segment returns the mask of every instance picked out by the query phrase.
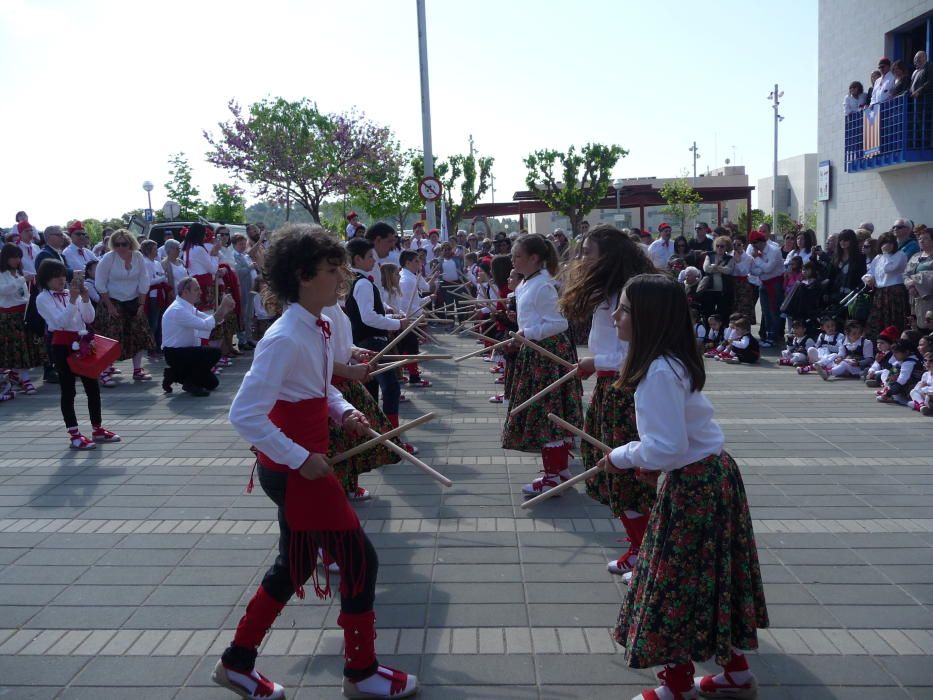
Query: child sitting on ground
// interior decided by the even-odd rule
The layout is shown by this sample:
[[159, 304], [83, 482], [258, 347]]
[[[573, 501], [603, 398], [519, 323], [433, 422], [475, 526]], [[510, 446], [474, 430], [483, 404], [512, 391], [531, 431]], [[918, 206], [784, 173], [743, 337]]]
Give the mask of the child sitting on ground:
[[723, 358], [724, 361], [734, 364], [756, 364], [760, 358], [760, 348], [758, 340], [751, 333], [751, 322], [747, 319], [742, 317], [734, 322], [734, 333], [732, 338], [729, 342], [730, 357]]
[[778, 365], [800, 367], [809, 363], [808, 355], [807, 354], [809, 349], [815, 346], [815, 341], [809, 336], [806, 322], [801, 319], [797, 319], [792, 322], [792, 334], [788, 341], [786, 348], [782, 351]]
[[877, 392], [877, 401], [884, 403], [897, 403], [901, 405], [908, 405], [910, 392], [919, 381], [923, 373], [924, 367], [924, 361], [917, 355], [915, 347], [909, 340], [899, 340], [892, 345], [893, 357], [891, 361], [892, 368], [888, 375], [885, 386]]
[[848, 320], [845, 326], [846, 340], [842, 345], [839, 352], [833, 359], [833, 364], [817, 363], [816, 368], [821, 377], [825, 380], [829, 380], [844, 377], [860, 377], [872, 365], [874, 354], [873, 342], [865, 338], [863, 325], [859, 320]]
[[720, 359], [732, 356], [728, 348], [728, 344], [735, 334], [735, 322], [743, 317], [740, 313], [734, 313], [729, 316], [728, 326], [722, 332], [722, 337], [717, 345], [705, 353], [705, 357]]
[[698, 347], [702, 349], [706, 347], [707, 339], [707, 329], [701, 319], [699, 310], [695, 307], [690, 309], [691, 320], [693, 324], [695, 337], [697, 341]]
[[711, 314], [708, 318], [707, 322], [708, 332], [707, 330], [704, 346], [708, 350], [715, 348], [722, 340], [722, 317], [718, 314]]
[[926, 416], [933, 416], [933, 352], [927, 352], [924, 356], [926, 371], [910, 393], [913, 409], [920, 412]]
[[874, 361], [867, 371], [865, 383], [868, 388], [880, 388], [886, 380], [891, 368], [891, 360], [893, 356], [891, 350], [892, 344], [898, 340], [898, 328], [891, 326], [884, 329], [879, 335], [876, 343], [877, 349]]
[[831, 366], [836, 355], [840, 354], [842, 346], [845, 341], [845, 335], [837, 330], [837, 324], [835, 318], [827, 316], [821, 320], [822, 332], [818, 335], [815, 345], [807, 350], [809, 363], [797, 368], [798, 374], [804, 374], [814, 371], [817, 365]]

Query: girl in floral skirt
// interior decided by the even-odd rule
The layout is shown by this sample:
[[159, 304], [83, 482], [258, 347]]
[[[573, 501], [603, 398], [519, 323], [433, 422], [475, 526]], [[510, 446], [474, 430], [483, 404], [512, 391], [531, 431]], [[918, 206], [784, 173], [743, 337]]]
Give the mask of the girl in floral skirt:
[[[558, 294], [553, 277], [558, 271], [558, 255], [552, 243], [539, 234], [526, 234], [518, 238], [512, 250], [513, 269], [525, 277], [515, 290], [518, 333], [572, 364], [577, 362], [576, 349], [567, 335], [568, 323], [558, 309]], [[548, 413], [555, 413], [569, 422], [579, 425], [582, 419], [582, 385], [579, 378], [574, 378], [547, 394], [529, 408], [517, 413], [509, 412], [503, 431], [502, 448], [530, 452], [541, 452], [545, 474], [522, 488], [528, 498], [546, 491], [569, 478], [568, 460], [572, 436], [547, 419]], [[509, 406], [516, 406], [566, 374], [570, 370], [522, 343], [515, 360]]]
[[[713, 419], [713, 407], [701, 393], [705, 380], [703, 361], [693, 337], [687, 300], [682, 287], [665, 275], [640, 275], [627, 282], [614, 315], [619, 338], [631, 343], [619, 383], [635, 390], [635, 409], [640, 438], [616, 448], [598, 464], [607, 474], [633, 470], [642, 478], [665, 473], [613, 636], [625, 649], [625, 660], [635, 669], [663, 665], [660, 688], [645, 691], [632, 700], [689, 700], [698, 697], [754, 698], [758, 687], [741, 649], [757, 649], [757, 629], [769, 625], [750, 513], [741, 476], [734, 460], [724, 450], [724, 434]], [[695, 678], [693, 662], [712, 658], [723, 667], [723, 673]]]
[[[561, 301], [561, 310], [568, 319], [592, 318], [587, 344], [593, 356], [580, 360], [582, 379], [596, 374], [596, 383], [586, 415], [584, 429], [588, 434], [609, 445], [625, 444], [638, 438], [635, 416], [634, 392], [633, 388], [616, 386], [628, 344], [618, 338], [612, 317], [625, 283], [635, 275], [656, 271], [639, 244], [633, 242], [613, 226], [598, 226], [589, 232], [582, 245], [582, 256], [573, 264]], [[601, 472], [587, 482], [587, 493], [595, 500], [610, 507], [613, 516], [620, 519], [628, 535], [629, 549], [620, 557], [607, 563], [609, 572], [618, 575], [629, 574], [636, 561], [657, 489], [637, 479], [631, 471], [612, 474]], [[602, 455], [585, 441], [581, 446], [584, 470], [593, 467]]]
[[42, 364], [45, 360], [44, 344], [27, 329], [24, 319], [26, 307], [29, 300], [29, 289], [22, 267], [22, 250], [17, 244], [5, 243], [0, 250], [0, 367], [9, 368], [9, 383], [5, 390], [0, 390], [0, 401], [14, 399], [13, 385], [17, 384], [22, 392], [28, 395], [37, 393], [30, 379], [29, 370]]

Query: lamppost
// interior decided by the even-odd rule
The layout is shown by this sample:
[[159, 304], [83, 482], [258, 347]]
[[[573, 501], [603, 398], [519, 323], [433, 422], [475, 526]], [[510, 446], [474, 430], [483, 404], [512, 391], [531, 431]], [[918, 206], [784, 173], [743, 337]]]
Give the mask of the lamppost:
[[779, 206], [777, 190], [778, 166], [778, 131], [779, 123], [785, 118], [779, 113], [780, 99], [783, 95], [783, 91], [779, 91], [779, 86], [775, 83], [774, 90], [769, 94], [768, 99], [772, 101], [772, 108], [774, 112], [774, 135], [773, 174], [772, 197], [772, 232], [778, 232], [778, 222]]
[[142, 188], [146, 191], [148, 200], [148, 206], [146, 219], [150, 222], [153, 220], [153, 213], [151, 199], [151, 192], [154, 188], [153, 182], [147, 180], [142, 183]]
[[694, 140], [692, 147], [687, 150], [691, 151], [693, 155], [693, 177], [695, 178], [697, 177], [696, 168], [697, 159], [700, 157], [697, 146]]

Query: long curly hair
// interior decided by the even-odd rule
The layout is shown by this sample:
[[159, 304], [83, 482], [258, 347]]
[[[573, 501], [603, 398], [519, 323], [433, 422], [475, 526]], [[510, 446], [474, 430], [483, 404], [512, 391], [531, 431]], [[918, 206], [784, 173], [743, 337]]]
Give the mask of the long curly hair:
[[590, 318], [598, 305], [616, 298], [629, 279], [637, 275], [658, 272], [641, 245], [632, 241], [621, 230], [609, 225], [601, 225], [589, 230], [586, 239], [587, 247], [597, 246], [598, 256], [574, 260], [567, 276], [567, 282], [560, 300], [560, 310], [566, 318], [580, 321]]

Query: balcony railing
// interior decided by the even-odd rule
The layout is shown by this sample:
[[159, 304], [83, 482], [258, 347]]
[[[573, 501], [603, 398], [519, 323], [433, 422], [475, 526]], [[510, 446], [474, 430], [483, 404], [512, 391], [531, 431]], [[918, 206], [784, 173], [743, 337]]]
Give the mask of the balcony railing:
[[847, 172], [889, 168], [933, 160], [933, 94], [926, 94], [914, 100], [907, 93], [845, 117], [845, 166]]

